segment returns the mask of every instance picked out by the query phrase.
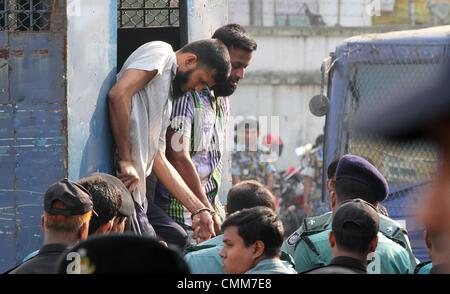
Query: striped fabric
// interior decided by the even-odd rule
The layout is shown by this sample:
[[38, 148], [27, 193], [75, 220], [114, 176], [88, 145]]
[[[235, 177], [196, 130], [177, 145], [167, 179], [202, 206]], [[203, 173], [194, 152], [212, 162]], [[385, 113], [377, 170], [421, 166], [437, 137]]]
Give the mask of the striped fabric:
[[[193, 129], [194, 119], [201, 116], [196, 116], [195, 102], [192, 92], [174, 100], [171, 118], [171, 128], [175, 131], [187, 137], [191, 138]], [[192, 225], [189, 213], [177, 199], [168, 194], [169, 198], [168, 214], [178, 223], [189, 227]], [[211, 174], [204, 187], [209, 201], [215, 209], [219, 216], [224, 217], [223, 208], [216, 196], [219, 188]], [[217, 139], [213, 136], [210, 144], [208, 147], [211, 172], [217, 168], [219, 172], [222, 172], [222, 152], [216, 148]], [[218, 121], [217, 115], [210, 101], [210, 92], [203, 92], [199, 94], [202, 104], [202, 108], [209, 108], [203, 109], [213, 113], [217, 123]], [[222, 141], [224, 140], [226, 128], [226, 123], [228, 116], [228, 98], [224, 97], [221, 101], [221, 108], [224, 115], [224, 129], [219, 132], [212, 133], [222, 136]], [[194, 134], [198, 136], [200, 134]]]

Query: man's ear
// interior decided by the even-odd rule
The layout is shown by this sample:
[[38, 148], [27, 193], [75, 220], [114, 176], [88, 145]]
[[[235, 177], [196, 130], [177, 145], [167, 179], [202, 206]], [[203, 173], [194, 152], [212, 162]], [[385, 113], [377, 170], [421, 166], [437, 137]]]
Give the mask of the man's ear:
[[189, 70], [194, 68], [198, 65], [197, 64], [198, 59], [196, 55], [192, 53], [184, 53], [186, 54], [183, 62], [185, 67]]
[[426, 246], [428, 249], [428, 250], [432, 249], [432, 244], [429, 234], [427, 230], [424, 230], [424, 238]]
[[331, 247], [334, 248], [336, 246], [336, 242], [335, 237], [333, 232], [331, 231], [329, 235], [329, 242]]
[[334, 190], [333, 185], [333, 181], [332, 179], [328, 179], [326, 182], [326, 186], [329, 192], [333, 190]]
[[337, 203], [336, 194], [335, 190], [331, 190], [329, 194], [331, 207], [332, 211], [334, 211], [337, 207]]
[[225, 217], [229, 217], [227, 216], [229, 215], [227, 205], [224, 206]]
[[42, 232], [46, 233], [45, 232], [45, 219], [43, 214], [41, 217], [41, 228]]
[[97, 229], [95, 233], [103, 234], [108, 233], [111, 231], [114, 221], [114, 217], [113, 219], [102, 225]]
[[79, 236], [80, 240], [82, 240], [87, 239], [89, 231], [89, 222], [85, 222], [85, 224], [84, 222], [79, 230]]
[[265, 245], [261, 240], [257, 240], [252, 246], [253, 246], [253, 255], [255, 260], [259, 258], [264, 255], [265, 249]]
[[370, 252], [375, 252], [376, 248], [378, 244], [378, 236], [377, 236], [370, 242], [369, 251]]

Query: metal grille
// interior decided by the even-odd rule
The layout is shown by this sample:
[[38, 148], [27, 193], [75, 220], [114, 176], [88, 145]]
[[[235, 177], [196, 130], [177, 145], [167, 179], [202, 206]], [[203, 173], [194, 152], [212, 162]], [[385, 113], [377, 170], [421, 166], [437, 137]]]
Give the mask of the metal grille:
[[[355, 46], [349, 50], [348, 57], [351, 61], [349, 70], [345, 114], [347, 121], [356, 114], [367, 113], [372, 109], [384, 103], [390, 103], [391, 97], [398, 97], [410, 93], [412, 89], [424, 88], [428, 82], [433, 80], [440, 73], [439, 69], [446, 57], [442, 55], [443, 45], [410, 46], [388, 45], [368, 45], [360, 47]], [[347, 131], [342, 142], [341, 149], [353, 154], [363, 156], [373, 162], [386, 178], [390, 185], [392, 198], [401, 196], [401, 191], [408, 193], [409, 189], [430, 181], [433, 177], [437, 159], [437, 152], [431, 144], [422, 140], [408, 143], [394, 143], [375, 136], [359, 135], [355, 132]]]
[[164, 26], [175, 27], [179, 26], [179, 0], [118, 0], [118, 28], [134, 28], [157, 27]]
[[[422, 260], [427, 259], [427, 253], [423, 239], [423, 228], [419, 216], [421, 201], [426, 184], [433, 180], [438, 160], [438, 152], [432, 144], [423, 140], [404, 143], [397, 143], [372, 135], [363, 135], [353, 131], [351, 121], [356, 116], [364, 116], [372, 110], [378, 108], [382, 105], [392, 105], [394, 97], [405, 97], [422, 90], [441, 73], [442, 66], [448, 61], [449, 48], [445, 45], [434, 42], [415, 44], [381, 44], [369, 43], [349, 43], [346, 51], [338, 59], [342, 58], [348, 66], [345, 71], [346, 90], [345, 94], [344, 119], [338, 148], [340, 154], [349, 153], [365, 157], [375, 165], [386, 178], [389, 183], [390, 194], [381, 204], [387, 208], [390, 217], [395, 220], [403, 221], [408, 230], [412, 247], [416, 256]], [[338, 99], [342, 97], [331, 97]]]
[[44, 31], [50, 29], [50, 22], [52, 6], [52, 0], [0, 0], [0, 30], [19, 31]]

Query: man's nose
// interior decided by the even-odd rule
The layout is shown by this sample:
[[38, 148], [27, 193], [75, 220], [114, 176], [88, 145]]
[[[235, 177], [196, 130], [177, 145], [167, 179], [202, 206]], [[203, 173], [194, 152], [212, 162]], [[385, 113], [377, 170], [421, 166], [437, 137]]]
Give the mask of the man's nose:
[[239, 79], [243, 79], [245, 75], [245, 70], [244, 68], [240, 68], [242, 69], [238, 70], [236, 75]]
[[220, 257], [223, 258], [225, 257], [224, 250], [225, 249], [222, 249], [219, 254]]

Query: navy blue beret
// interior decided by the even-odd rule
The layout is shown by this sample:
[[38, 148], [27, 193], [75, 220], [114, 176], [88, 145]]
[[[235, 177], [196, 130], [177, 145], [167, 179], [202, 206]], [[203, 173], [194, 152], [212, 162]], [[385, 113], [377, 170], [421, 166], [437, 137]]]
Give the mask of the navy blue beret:
[[[367, 190], [370, 191], [370, 196], [379, 202], [384, 200], [387, 196], [389, 192], [388, 184], [385, 178], [378, 170], [378, 169], [365, 159], [359, 156], [351, 155], [344, 155], [339, 162], [336, 171], [336, 182], [338, 183], [341, 179], [345, 179], [360, 183], [367, 187]], [[354, 195], [357, 196], [365, 196], [363, 195]]]

